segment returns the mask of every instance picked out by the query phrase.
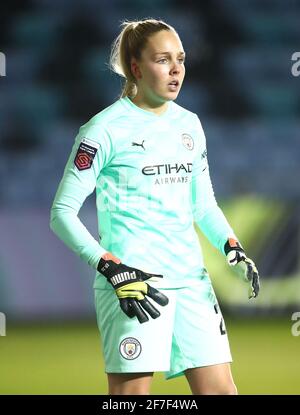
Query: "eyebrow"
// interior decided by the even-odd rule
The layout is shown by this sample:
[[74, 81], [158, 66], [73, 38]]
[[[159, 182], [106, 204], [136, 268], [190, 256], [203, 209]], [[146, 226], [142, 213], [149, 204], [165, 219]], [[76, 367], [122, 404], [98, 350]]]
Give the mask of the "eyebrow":
[[[158, 53], [154, 53], [154, 55], [163, 54], [170, 54], [170, 52], [156, 52]], [[178, 55], [184, 55], [185, 56], [186, 55], [185, 52], [178, 52]]]

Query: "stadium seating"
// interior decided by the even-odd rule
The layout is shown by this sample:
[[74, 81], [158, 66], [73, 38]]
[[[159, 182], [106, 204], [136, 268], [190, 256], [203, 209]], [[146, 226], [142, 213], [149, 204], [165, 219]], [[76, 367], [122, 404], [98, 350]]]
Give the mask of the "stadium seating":
[[[187, 54], [187, 70], [186, 79], [177, 102], [200, 116], [206, 134], [212, 178], [218, 197], [228, 197], [245, 192], [253, 192], [270, 196], [275, 194], [288, 199], [300, 198], [300, 188], [295, 182], [300, 175], [299, 150], [300, 113], [299, 80], [291, 75], [291, 55], [297, 48], [300, 32], [299, 18], [300, 4], [294, 1], [274, 0], [270, 9], [268, 0], [245, 0], [242, 6], [238, 0], [217, 0], [197, 6], [188, 0], [186, 10], [182, 14], [180, 2], [170, 0], [146, 2], [130, 1], [126, 6], [120, 1], [73, 1], [71, 10], [67, 1], [24, 2], [24, 7], [14, 14], [7, 4], [7, 23], [2, 27], [3, 39], [1, 46], [7, 57], [7, 76], [0, 79], [1, 89], [0, 99], [1, 191], [4, 206], [17, 206], [26, 200], [26, 204], [48, 206], [80, 125], [118, 98], [122, 81], [109, 71], [108, 64], [111, 43], [118, 32], [121, 19], [140, 18], [159, 7], [160, 17], [177, 27]], [[3, 188], [9, 179], [11, 184], [8, 190]], [[43, 191], [46, 182], [49, 191]]]

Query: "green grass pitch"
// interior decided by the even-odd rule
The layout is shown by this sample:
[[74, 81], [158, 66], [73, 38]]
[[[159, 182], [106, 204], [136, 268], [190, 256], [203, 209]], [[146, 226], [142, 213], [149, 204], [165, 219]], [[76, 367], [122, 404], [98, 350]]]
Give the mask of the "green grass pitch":
[[[62, 324], [18, 325], [7, 328], [6, 337], [0, 337], [0, 394], [98, 394], [103, 395], [107, 394], [107, 379], [104, 369], [100, 339], [96, 323], [96, 322]], [[240, 394], [300, 394], [300, 336], [294, 337], [291, 332], [292, 321], [288, 318], [261, 321], [248, 319], [239, 320], [225, 319], [233, 356], [232, 372]], [[184, 376], [166, 381], [162, 372], [154, 374], [151, 394], [190, 394], [189, 386]]]

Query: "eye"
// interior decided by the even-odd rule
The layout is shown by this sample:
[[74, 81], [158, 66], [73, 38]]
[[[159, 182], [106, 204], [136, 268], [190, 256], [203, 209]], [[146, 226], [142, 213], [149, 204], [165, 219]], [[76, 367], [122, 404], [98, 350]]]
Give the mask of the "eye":
[[166, 58], [163, 58], [158, 61], [159, 63], [164, 61], [168, 61], [167, 60]]

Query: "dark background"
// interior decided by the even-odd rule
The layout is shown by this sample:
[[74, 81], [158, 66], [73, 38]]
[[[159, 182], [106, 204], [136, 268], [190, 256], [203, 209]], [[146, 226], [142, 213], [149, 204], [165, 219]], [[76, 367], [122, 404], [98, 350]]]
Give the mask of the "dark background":
[[[198, 114], [206, 135], [211, 175], [216, 197], [248, 253], [255, 261], [261, 274], [262, 290], [259, 298], [251, 303], [247, 299], [245, 287], [234, 279], [223, 258], [203, 240], [205, 258], [219, 298], [232, 330], [232, 344], [238, 363], [237, 376], [244, 392], [299, 393], [299, 372], [297, 354], [300, 338], [291, 332], [292, 314], [300, 310], [299, 234], [300, 168], [300, 68], [292, 74], [292, 54], [300, 50], [300, 2], [291, 0], [212, 0], [206, 1], [142, 0], [32, 0], [14, 1], [0, 2], [0, 51], [6, 56], [6, 76], [0, 76], [0, 314], [0, 345], [2, 380], [0, 391], [21, 393], [67, 391], [82, 393], [98, 390], [98, 370], [91, 373], [99, 349], [90, 350], [96, 328], [92, 287], [94, 271], [73, 254], [49, 229], [50, 208], [78, 129], [94, 115], [118, 99], [122, 86], [122, 79], [110, 72], [108, 66], [111, 44], [119, 32], [121, 21], [151, 17], [164, 20], [177, 29], [187, 55], [185, 80], [176, 103]], [[91, 195], [81, 210], [80, 218], [97, 239], [95, 200]], [[273, 319], [279, 317], [281, 322], [258, 323], [262, 316]], [[230, 322], [239, 317], [250, 317], [236, 326]], [[284, 371], [271, 376], [275, 367]], [[3, 317], [8, 332], [4, 338]], [[68, 381], [56, 373], [64, 373]], [[83, 388], [82, 379], [89, 379]], [[265, 386], [261, 388], [258, 377]], [[283, 355], [291, 360], [282, 360]]]

